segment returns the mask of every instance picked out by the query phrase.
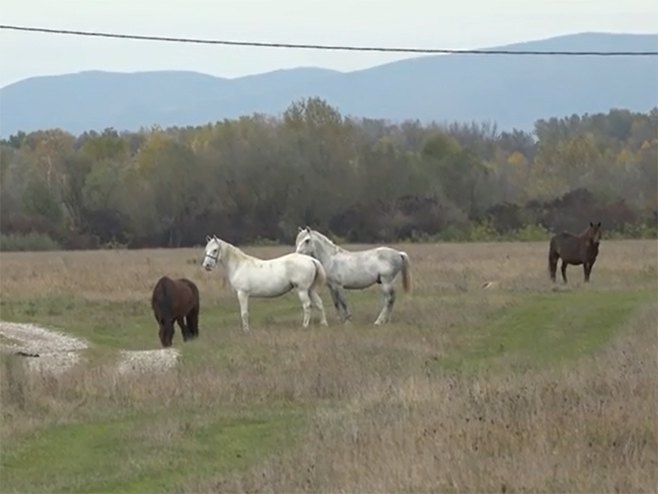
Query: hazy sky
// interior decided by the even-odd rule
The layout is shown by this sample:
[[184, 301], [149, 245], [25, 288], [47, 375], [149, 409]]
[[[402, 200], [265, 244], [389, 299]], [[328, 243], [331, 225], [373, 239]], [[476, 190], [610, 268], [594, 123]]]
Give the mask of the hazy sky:
[[[377, 1], [351, 0], [60, 0], [0, 0], [0, 23], [41, 27], [219, 39], [329, 44], [349, 44], [459, 49], [488, 47], [584, 31], [658, 33], [658, 2], [654, 0], [567, 0], [545, 1], [519, 0], [399, 0]], [[171, 69], [192, 70], [227, 77], [232, 77], [298, 66], [317, 66], [346, 71], [367, 67], [406, 57], [402, 55], [209, 46], [76, 37], [0, 30], [0, 86], [31, 76], [92, 70], [129, 71]]]

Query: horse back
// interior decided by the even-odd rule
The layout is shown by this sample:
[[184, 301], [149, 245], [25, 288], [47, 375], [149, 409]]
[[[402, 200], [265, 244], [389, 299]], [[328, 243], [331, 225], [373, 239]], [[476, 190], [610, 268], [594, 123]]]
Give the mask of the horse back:
[[198, 289], [194, 283], [185, 278], [174, 280], [166, 276], [164, 276], [159, 279], [154, 288], [152, 298], [152, 307], [155, 314], [158, 319], [164, 318], [173, 319], [186, 315], [190, 311], [199, 306], [199, 294]]
[[573, 245], [574, 246], [578, 246], [578, 237], [568, 232], [564, 231], [553, 236], [550, 241], [551, 250], [554, 250], [558, 252], [564, 248], [568, 248]]
[[569, 232], [565, 231], [563, 231], [553, 236], [551, 240], [553, 242], [561, 242], [573, 240], [577, 240], [578, 238], [577, 236]]
[[595, 259], [598, 253], [598, 246], [594, 249], [586, 248], [585, 239], [568, 232], [561, 232], [551, 238], [550, 245], [550, 252], [557, 255], [565, 261], [571, 264], [580, 264], [587, 261], [588, 262], [593, 258]]

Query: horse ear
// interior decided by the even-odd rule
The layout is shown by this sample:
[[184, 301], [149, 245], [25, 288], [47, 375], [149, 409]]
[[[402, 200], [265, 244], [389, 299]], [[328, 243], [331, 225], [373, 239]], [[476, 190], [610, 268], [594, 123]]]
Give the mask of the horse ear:
[[310, 233], [311, 230], [309, 226], [307, 225], [305, 229], [306, 229], [306, 231]]
[[600, 220], [597, 225], [599, 228], [601, 227], [602, 223]]
[[302, 227], [299, 227], [298, 225], [298, 233], [303, 231]]
[[208, 234], [206, 237], [206, 242], [208, 242], [212, 239], [211, 238]]
[[590, 227], [594, 227], [594, 226], [593, 222], [590, 222]]

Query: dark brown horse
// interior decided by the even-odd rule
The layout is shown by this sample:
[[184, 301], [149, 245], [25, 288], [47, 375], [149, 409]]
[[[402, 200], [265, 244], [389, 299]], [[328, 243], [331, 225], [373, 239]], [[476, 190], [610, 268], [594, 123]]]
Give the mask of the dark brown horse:
[[563, 281], [567, 284], [566, 269], [568, 264], [577, 265], [583, 264], [584, 276], [585, 282], [589, 282], [590, 274], [597, 257], [599, 250], [599, 245], [601, 238], [601, 221], [596, 224], [590, 222], [589, 227], [579, 235], [575, 235], [567, 232], [563, 232], [552, 237], [550, 241], [550, 246], [548, 260], [550, 277], [554, 283], [556, 280], [556, 272], [558, 259], [562, 258], [561, 270]]
[[195, 284], [186, 278], [173, 280], [166, 275], [158, 280], [154, 288], [151, 303], [155, 318], [159, 325], [159, 336], [163, 347], [171, 347], [174, 334], [174, 322], [177, 322], [181, 329], [184, 341], [198, 337], [199, 333], [198, 322], [200, 303], [199, 293]]

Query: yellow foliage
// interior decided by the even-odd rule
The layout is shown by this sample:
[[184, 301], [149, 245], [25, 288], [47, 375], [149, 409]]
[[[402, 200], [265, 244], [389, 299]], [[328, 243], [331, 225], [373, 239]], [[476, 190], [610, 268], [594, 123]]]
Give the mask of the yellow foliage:
[[508, 157], [507, 161], [509, 164], [518, 166], [527, 165], [527, 160], [525, 156], [519, 151], [515, 151]]
[[151, 132], [146, 141], [139, 150], [136, 157], [137, 168], [142, 171], [148, 170], [157, 164], [158, 156], [165, 152], [171, 146], [171, 139], [162, 132]]
[[619, 153], [616, 159], [617, 163], [622, 165], [627, 166], [630, 164], [634, 161], [634, 156], [632, 151], [626, 148], [623, 148]]

